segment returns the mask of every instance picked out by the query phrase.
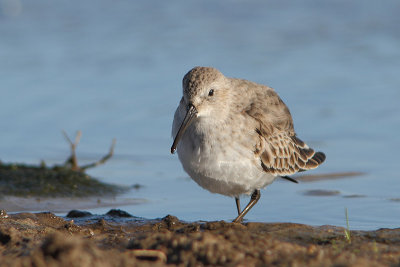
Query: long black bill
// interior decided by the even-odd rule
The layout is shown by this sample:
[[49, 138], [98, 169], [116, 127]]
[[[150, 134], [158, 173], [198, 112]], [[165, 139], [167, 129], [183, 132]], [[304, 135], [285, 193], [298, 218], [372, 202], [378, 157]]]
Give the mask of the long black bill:
[[177, 134], [171, 147], [171, 154], [172, 154], [176, 151], [176, 147], [177, 147], [179, 141], [183, 135], [187, 128], [191, 123], [197, 112], [196, 108], [191, 104], [190, 103], [189, 108], [181, 125]]

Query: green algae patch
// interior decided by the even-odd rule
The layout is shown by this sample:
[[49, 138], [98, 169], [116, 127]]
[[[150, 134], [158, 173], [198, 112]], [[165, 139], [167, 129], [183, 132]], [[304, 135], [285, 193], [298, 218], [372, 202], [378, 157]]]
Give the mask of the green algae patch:
[[0, 163], [0, 195], [16, 196], [25, 197], [31, 196], [50, 197], [80, 197], [114, 195], [128, 191], [129, 188], [102, 182], [88, 175], [82, 171], [76, 171], [63, 166], [47, 167], [45, 165], [37, 166], [21, 164], [8, 164]]
[[5, 164], [0, 161], [0, 198], [5, 196], [28, 197], [80, 197], [103, 196], [113, 196], [128, 191], [128, 187], [119, 186], [102, 182], [86, 174], [84, 170], [103, 164], [113, 156], [116, 140], [113, 139], [109, 152], [98, 161], [85, 165], [79, 165], [76, 153], [76, 149], [81, 137], [81, 131], [77, 131], [74, 141], [69, 138], [64, 130], [63, 134], [70, 146], [71, 154], [64, 164], [51, 167], [47, 167], [44, 161], [39, 165], [15, 164], [17, 163]]

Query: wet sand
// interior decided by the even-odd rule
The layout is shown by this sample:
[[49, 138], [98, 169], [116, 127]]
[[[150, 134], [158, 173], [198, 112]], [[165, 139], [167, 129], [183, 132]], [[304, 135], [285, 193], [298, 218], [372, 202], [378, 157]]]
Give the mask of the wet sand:
[[122, 197], [94, 197], [96, 196], [79, 198], [73, 197], [60, 197], [56, 198], [46, 197], [29, 197], [3, 196], [0, 200], [0, 208], [10, 212], [21, 212], [44, 211], [49, 211], [55, 213], [66, 213], [73, 209], [90, 209], [110, 207], [122, 207], [128, 205], [134, 205], [146, 203], [146, 199]]
[[374, 231], [351, 231], [350, 239], [346, 238], [344, 228], [332, 226], [313, 227], [306, 225], [287, 223], [261, 223], [249, 222], [242, 225], [223, 221], [187, 223], [169, 215], [161, 219], [148, 220], [136, 217], [119, 210], [114, 210], [105, 215], [96, 216], [86, 212], [75, 211], [68, 214], [69, 217], [62, 218], [50, 213], [20, 213], [8, 215], [3, 211], [0, 215], [0, 266], [176, 266], [297, 266], [396, 266], [400, 264], [400, 229], [382, 229]]

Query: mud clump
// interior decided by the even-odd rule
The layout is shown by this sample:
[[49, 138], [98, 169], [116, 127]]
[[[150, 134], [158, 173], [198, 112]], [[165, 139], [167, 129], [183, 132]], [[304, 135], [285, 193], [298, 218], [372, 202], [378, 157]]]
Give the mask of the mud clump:
[[[254, 223], [238, 224], [221, 221], [202, 223], [186, 223], [171, 215], [156, 220], [146, 220], [135, 217], [113, 217], [109, 215], [87, 215], [75, 219], [58, 217], [51, 213], [18, 213], [0, 217], [0, 266], [396, 266], [400, 264], [400, 229], [382, 229], [375, 231], [351, 231], [351, 240], [345, 239], [344, 228], [331, 226], [314, 227], [306, 225], [287, 223]], [[126, 214], [119, 210], [116, 214]]]
[[65, 216], [68, 218], [79, 218], [92, 216], [92, 213], [85, 211], [76, 210], [72, 210]]
[[114, 217], [119, 217], [128, 218], [133, 217], [132, 215], [125, 211], [118, 209], [112, 209], [106, 213], [106, 215]]

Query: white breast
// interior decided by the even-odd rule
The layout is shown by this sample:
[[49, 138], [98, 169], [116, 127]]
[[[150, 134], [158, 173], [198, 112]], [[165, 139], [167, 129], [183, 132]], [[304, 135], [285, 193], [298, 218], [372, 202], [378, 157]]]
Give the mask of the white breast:
[[[255, 157], [253, 152], [252, 145], [246, 146], [240, 138], [225, 132], [223, 127], [207, 127], [202, 120], [196, 120], [188, 128], [177, 146], [177, 150], [179, 157], [184, 169], [190, 176], [195, 181], [202, 187], [212, 192], [230, 196], [238, 196], [242, 194], [250, 194], [256, 189], [260, 189], [273, 182], [275, 176], [268, 174], [263, 171], [259, 162]], [[176, 114], [173, 125], [173, 134], [176, 134], [180, 125], [182, 115]], [[244, 129], [238, 133], [247, 134]]]

